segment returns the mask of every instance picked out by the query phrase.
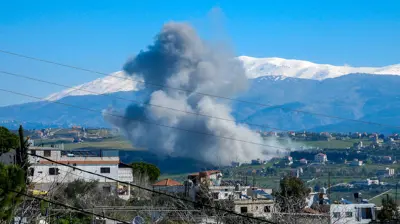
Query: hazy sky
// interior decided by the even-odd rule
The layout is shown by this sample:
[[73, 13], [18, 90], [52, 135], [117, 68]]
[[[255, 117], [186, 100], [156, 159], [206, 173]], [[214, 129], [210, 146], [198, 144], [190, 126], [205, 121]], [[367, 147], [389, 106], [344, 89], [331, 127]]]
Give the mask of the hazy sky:
[[[57, 1], [37, 1], [3, 1], [0, 7], [0, 49], [60, 62], [108, 73], [119, 70], [128, 57], [133, 56], [152, 42], [154, 36], [166, 21], [186, 21], [192, 23], [203, 37], [207, 39], [222, 38], [231, 44], [236, 55], [245, 55], [257, 57], [277, 57], [306, 60], [337, 65], [348, 64], [354, 66], [379, 66], [400, 63], [400, 1], [348, 0], [272, 1], [268, 0], [252, 1], [227, 0], [213, 1], [209, 0], [193, 1], [184, 0], [156, 1], [147, 0], [111, 1]], [[0, 71], [7, 71], [71, 85], [80, 84], [100, 77], [96, 75], [10, 56], [0, 53]], [[41, 97], [61, 90], [63, 88], [7, 76], [0, 74], [0, 88], [13, 90]], [[32, 99], [6, 94], [0, 91], [0, 106], [30, 101]], [[209, 12], [215, 7], [220, 8], [225, 14]]]

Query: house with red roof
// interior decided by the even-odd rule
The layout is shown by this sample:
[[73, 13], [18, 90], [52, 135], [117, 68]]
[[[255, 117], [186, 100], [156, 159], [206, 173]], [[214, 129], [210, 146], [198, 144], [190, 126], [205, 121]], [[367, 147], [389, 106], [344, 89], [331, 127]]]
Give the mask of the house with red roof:
[[183, 184], [179, 182], [172, 179], [166, 178], [168, 179], [164, 179], [157, 182], [152, 185], [153, 189], [153, 190], [165, 192], [177, 193], [181, 193], [185, 192], [185, 188]]

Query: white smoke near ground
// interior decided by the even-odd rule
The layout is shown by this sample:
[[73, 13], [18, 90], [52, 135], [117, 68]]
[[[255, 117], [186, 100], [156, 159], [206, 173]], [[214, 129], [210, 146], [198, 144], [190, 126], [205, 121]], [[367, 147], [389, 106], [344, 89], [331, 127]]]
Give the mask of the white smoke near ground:
[[[151, 92], [148, 104], [140, 105], [132, 105], [126, 109], [124, 116], [130, 119], [110, 117], [105, 112], [105, 117], [114, 125], [122, 129], [135, 146], [146, 147], [156, 153], [163, 155], [189, 157], [220, 165], [229, 165], [232, 161], [245, 162], [259, 158], [265, 160], [282, 155], [284, 147], [276, 141], [265, 141], [260, 134], [252, 130], [246, 125], [237, 123], [232, 115], [229, 101], [216, 98], [211, 95], [233, 98], [248, 87], [248, 81], [242, 63], [222, 47], [208, 44], [200, 38], [196, 32], [189, 24], [172, 22], [164, 25], [153, 44], [126, 63], [123, 69], [129, 75], [142, 77], [145, 83], [144, 88]], [[149, 104], [178, 109], [183, 112], [147, 105]], [[224, 118], [224, 120], [212, 118]], [[195, 92], [208, 94], [198, 94]]]

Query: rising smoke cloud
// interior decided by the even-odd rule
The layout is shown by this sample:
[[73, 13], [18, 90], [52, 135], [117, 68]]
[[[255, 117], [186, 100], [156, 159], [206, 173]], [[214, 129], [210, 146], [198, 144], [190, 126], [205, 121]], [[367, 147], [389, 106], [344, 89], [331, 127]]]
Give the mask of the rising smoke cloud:
[[[209, 117], [196, 115], [191, 113], [203, 114], [225, 119], [234, 120], [229, 102], [209, 96], [214, 95], [228, 97], [234, 97], [239, 93], [246, 90], [248, 82], [242, 63], [221, 47], [212, 47], [200, 38], [196, 32], [189, 24], [172, 22], [164, 25], [153, 44], [133, 58], [127, 61], [123, 68], [124, 72], [131, 76], [140, 76], [147, 84], [143, 87], [152, 93], [147, 103], [181, 110], [186, 112], [181, 112], [153, 106], [135, 104], [128, 107], [125, 112], [126, 119], [105, 116], [111, 123], [122, 129], [135, 146], [146, 147], [158, 154], [165, 155], [189, 157], [209, 162], [218, 165], [227, 165], [234, 161], [246, 162], [256, 158], [267, 159], [277, 155], [280, 151], [275, 148], [249, 143], [271, 144], [279, 146], [276, 142], [266, 142], [259, 134], [243, 124]], [[235, 141], [230, 139], [240, 139], [248, 142]], [[191, 90], [195, 92], [181, 91], [176, 89]], [[211, 135], [228, 137], [222, 139]], [[195, 93], [196, 92], [209, 94], [208, 96]], [[178, 89], [166, 88], [162, 86], [174, 87]], [[176, 128], [169, 128], [165, 126], [178, 127]]]

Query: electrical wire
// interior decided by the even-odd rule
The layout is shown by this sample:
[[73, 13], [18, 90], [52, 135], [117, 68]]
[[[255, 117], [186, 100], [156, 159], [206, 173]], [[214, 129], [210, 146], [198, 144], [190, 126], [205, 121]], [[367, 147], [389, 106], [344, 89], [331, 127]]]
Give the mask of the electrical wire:
[[201, 206], [229, 213], [230, 214], [238, 216], [245, 218], [273, 224], [275, 224], [276, 223], [270, 221], [261, 219], [256, 217], [253, 217], [237, 213], [233, 211], [226, 209], [217, 207], [199, 202], [193, 201], [185, 198], [181, 198], [164, 192], [158, 191], [134, 184], [124, 181], [120, 181], [117, 179], [86, 170], [73, 166], [53, 160], [45, 157], [34, 154], [27, 153], [28, 155], [40, 158], [48, 161], [52, 163], [57, 164], [71, 168], [77, 170], [93, 175], [97, 176], [114, 181], [115, 182], [120, 183], [134, 187], [143, 190], [161, 195], [162, 195], [175, 199], [195, 204]]
[[22, 195], [35, 199], [40, 200], [56, 205], [64, 207], [69, 209], [74, 210], [78, 212], [86, 214], [104, 218], [115, 221], [123, 223], [130, 224], [130, 222], [128, 222], [120, 220], [110, 217], [108, 217], [102, 214], [98, 214], [75, 207], [58, 202], [57, 202], [40, 197], [35, 196], [31, 195], [21, 192], [16, 191], [9, 189], [1, 188], [5, 191], [7, 191]]
[[104, 76], [111, 76], [119, 79], [128, 80], [135, 82], [143, 83], [147, 85], [155, 86], [160, 88], [164, 88], [173, 89], [190, 93], [202, 95], [217, 98], [243, 103], [256, 105], [265, 107], [278, 108], [288, 111], [301, 113], [308, 114], [330, 118], [355, 122], [367, 124], [395, 128], [400, 130], [400, 126], [395, 126], [373, 122], [342, 117], [320, 113], [317, 113], [308, 111], [293, 109], [279, 105], [268, 104], [264, 103], [260, 103], [243, 100], [236, 99], [227, 97], [204, 93], [199, 92], [191, 90], [164, 85], [151, 83], [126, 77], [120, 77], [115, 75], [84, 68], [61, 63], [52, 61], [30, 56], [25, 55], [13, 52], [0, 49], [0, 53], [6, 54], [32, 60], [64, 67], [96, 74]]
[[[191, 132], [191, 133], [208, 136], [218, 138], [235, 141], [262, 146], [273, 148], [286, 150], [286, 148], [274, 146], [256, 142], [249, 141], [241, 139], [238, 139], [226, 136], [216, 135], [210, 133], [187, 129], [179, 127], [162, 124], [150, 122], [145, 120], [135, 119], [124, 116], [98, 110], [79, 106], [62, 102], [57, 101], [52, 103], [63, 105], [68, 107], [72, 107], [84, 110], [101, 113], [106, 115], [124, 119], [136, 122], [143, 123], [151, 125], [154, 125], [167, 128], [174, 129], [181, 131]], [[3, 89], [0, 88], [0, 91], [11, 93], [17, 95], [24, 96], [36, 99], [43, 100], [43, 98], [38, 97], [27, 94], [21, 93], [14, 91]]]
[[[140, 104], [152, 106], [175, 111], [189, 114], [197, 116], [201, 116], [213, 119], [216, 119], [231, 122], [236, 123], [236, 121], [231, 119], [216, 117], [210, 115], [192, 112], [178, 109], [165, 106], [158, 105], [150, 103], [143, 102], [141, 101], [124, 98], [123, 97], [113, 96], [107, 93], [101, 93], [84, 89], [82, 88], [78, 88], [54, 82], [50, 82], [45, 80], [31, 77], [19, 74], [4, 71], [0, 71], [0, 73], [16, 77], [18, 77], [35, 81], [52, 85], [68, 88], [72, 89], [74, 90], [70, 92], [77, 91], [83, 91], [89, 93], [108, 97], [112, 98]], [[278, 130], [285, 131], [287, 130], [271, 127], [268, 125], [264, 125], [256, 124], [245, 122], [241, 122], [239, 123], [247, 124], [251, 126], [257, 126], [263, 128], [268, 128], [274, 130]]]

